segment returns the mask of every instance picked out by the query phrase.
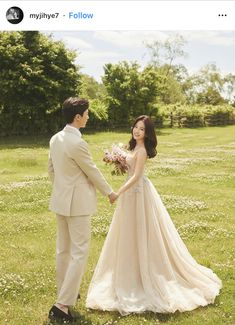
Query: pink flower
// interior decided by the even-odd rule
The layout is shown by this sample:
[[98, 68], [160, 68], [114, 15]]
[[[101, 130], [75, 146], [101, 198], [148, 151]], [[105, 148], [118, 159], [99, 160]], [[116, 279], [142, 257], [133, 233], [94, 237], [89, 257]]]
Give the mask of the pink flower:
[[105, 155], [103, 159], [103, 161], [107, 164], [114, 165], [114, 168], [111, 173], [113, 175], [122, 175], [126, 173], [128, 169], [127, 162], [126, 164], [126, 159], [127, 153], [117, 145], [113, 144], [112, 146], [112, 150], [111, 152], [107, 150], [105, 151]]

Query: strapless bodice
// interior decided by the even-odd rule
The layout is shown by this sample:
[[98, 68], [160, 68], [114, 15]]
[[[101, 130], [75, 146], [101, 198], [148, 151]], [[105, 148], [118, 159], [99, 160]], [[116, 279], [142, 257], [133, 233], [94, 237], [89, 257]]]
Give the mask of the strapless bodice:
[[[132, 176], [134, 173], [136, 162], [136, 155], [133, 153], [128, 153], [126, 157], [126, 161], [128, 166], [128, 177]], [[143, 177], [144, 175], [144, 170], [143, 172]]]

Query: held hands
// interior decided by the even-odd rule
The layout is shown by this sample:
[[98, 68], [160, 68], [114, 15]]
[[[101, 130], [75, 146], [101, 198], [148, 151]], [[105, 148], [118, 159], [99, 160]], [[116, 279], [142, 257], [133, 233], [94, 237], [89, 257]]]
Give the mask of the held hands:
[[113, 204], [116, 200], [118, 198], [118, 194], [114, 192], [113, 192], [108, 196], [109, 198], [110, 204]]

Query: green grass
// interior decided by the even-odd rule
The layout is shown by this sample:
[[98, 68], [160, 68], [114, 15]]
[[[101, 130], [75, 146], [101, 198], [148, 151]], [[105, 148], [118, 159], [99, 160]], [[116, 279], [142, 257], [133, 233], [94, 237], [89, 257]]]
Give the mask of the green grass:
[[[85, 296], [115, 207], [108, 203], [107, 199], [99, 195], [99, 203], [97, 212], [92, 219], [92, 240], [88, 263], [81, 289], [82, 298], [74, 309], [80, 311], [83, 316], [82, 324], [131, 324], [152, 324], [213, 325], [235, 324], [235, 299], [234, 249], [235, 245], [234, 234], [235, 190], [235, 126], [222, 127], [191, 129], [164, 129], [158, 131], [158, 156], [148, 162], [146, 172], [160, 194], [168, 209], [174, 222], [191, 253], [198, 262], [213, 269], [223, 281], [223, 288], [220, 296], [216, 298], [215, 304], [189, 312], [168, 315], [147, 313], [122, 317], [116, 312], [87, 311], [85, 307]], [[55, 247], [56, 231], [55, 216], [47, 210], [51, 189], [51, 185], [47, 178], [48, 138], [11, 138], [0, 140], [0, 306], [0, 324], [19, 325], [36, 324], [46, 324], [48, 310], [56, 299], [55, 276]], [[83, 135], [90, 145], [90, 149], [96, 163], [116, 191], [126, 177], [111, 176], [109, 167], [102, 162], [103, 151], [110, 148], [112, 143], [127, 142], [129, 138], [129, 133], [102, 133]]]

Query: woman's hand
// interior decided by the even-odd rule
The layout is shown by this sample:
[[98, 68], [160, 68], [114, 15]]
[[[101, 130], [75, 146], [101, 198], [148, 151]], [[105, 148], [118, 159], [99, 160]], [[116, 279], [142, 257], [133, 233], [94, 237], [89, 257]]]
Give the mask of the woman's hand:
[[113, 192], [109, 195], [109, 200], [112, 205], [117, 199], [119, 195], [117, 193]]

